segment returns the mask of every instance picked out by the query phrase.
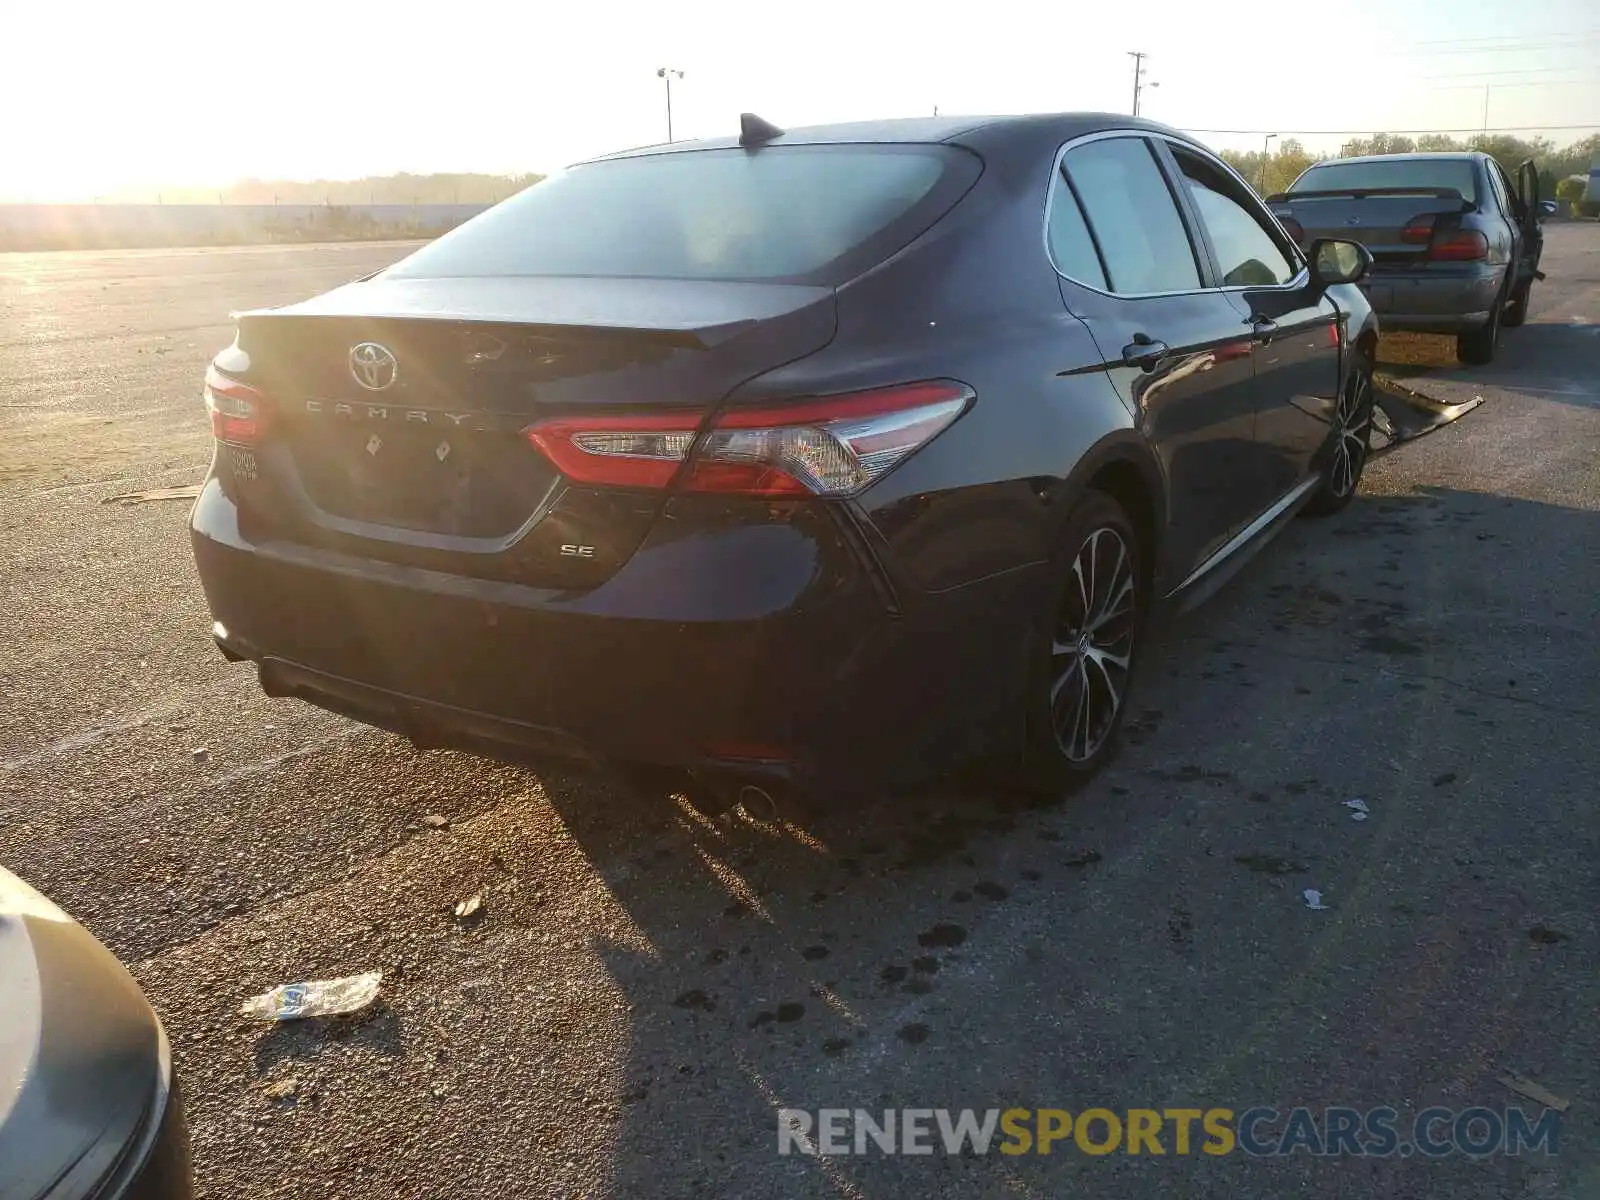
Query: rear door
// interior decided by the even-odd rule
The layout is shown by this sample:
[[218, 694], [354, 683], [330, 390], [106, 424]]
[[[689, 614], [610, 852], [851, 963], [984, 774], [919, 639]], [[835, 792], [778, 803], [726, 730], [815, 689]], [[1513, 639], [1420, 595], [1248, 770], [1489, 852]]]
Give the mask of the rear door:
[[1252, 474], [1258, 511], [1266, 508], [1307, 478], [1327, 437], [1337, 405], [1340, 370], [1339, 313], [1323, 290], [1314, 286], [1300, 254], [1271, 218], [1255, 193], [1217, 160], [1193, 147], [1167, 142], [1171, 163], [1187, 194], [1217, 278], [1249, 331], [1253, 347], [1255, 390], [1255, 450]]
[[1494, 202], [1480, 205], [1486, 220], [1484, 231], [1490, 242], [1492, 256], [1499, 260], [1494, 251], [1503, 250], [1511, 286], [1532, 272], [1527, 258], [1529, 245], [1524, 229], [1523, 205], [1515, 187], [1496, 160], [1485, 160], [1484, 170]]
[[1182, 580], [1226, 542], [1249, 516], [1256, 497], [1251, 478], [1254, 408], [1249, 332], [1228, 296], [1212, 285], [1204, 255], [1192, 238], [1151, 139], [1132, 133], [1095, 136], [1069, 145], [1061, 157], [1048, 208], [1049, 242], [1067, 308], [1086, 323], [1107, 365], [1109, 375], [1162, 461], [1168, 489], [1168, 532], [1164, 570], [1170, 580]]

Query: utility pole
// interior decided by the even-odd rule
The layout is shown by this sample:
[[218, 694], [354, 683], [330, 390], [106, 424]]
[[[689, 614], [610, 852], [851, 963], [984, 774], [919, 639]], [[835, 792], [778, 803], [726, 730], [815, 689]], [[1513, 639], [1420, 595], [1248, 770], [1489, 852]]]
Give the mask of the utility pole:
[[1262, 159], [1258, 189], [1264, 196], [1266, 192], [1266, 179], [1269, 151], [1269, 144], [1272, 139], [1279, 137], [1278, 133], [1269, 133], [1264, 136]]
[[664, 80], [666, 93], [666, 109], [667, 139], [669, 143], [673, 141], [672, 114], [672, 79], [675, 77], [681, 80], [685, 76], [683, 71], [661, 66], [656, 74]]
[[1131, 51], [1127, 52], [1134, 60], [1132, 115], [1137, 116], [1139, 112], [1141, 88], [1142, 88], [1143, 60], [1148, 56], [1146, 52]]
[[1486, 138], [1488, 124], [1490, 97], [1491, 89], [1492, 85], [1485, 85], [1485, 92], [1482, 125], [1482, 135]]

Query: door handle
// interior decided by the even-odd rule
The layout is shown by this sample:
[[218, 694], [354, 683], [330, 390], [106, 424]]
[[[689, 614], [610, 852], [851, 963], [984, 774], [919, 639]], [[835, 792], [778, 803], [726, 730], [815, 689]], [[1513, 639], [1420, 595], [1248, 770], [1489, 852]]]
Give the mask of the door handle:
[[1122, 359], [1125, 365], [1137, 367], [1146, 373], [1153, 372], [1170, 351], [1166, 343], [1151, 338], [1148, 334], [1139, 331], [1133, 335], [1133, 341], [1122, 349]]
[[1277, 324], [1270, 319], [1259, 316], [1253, 316], [1248, 320], [1252, 327], [1251, 340], [1258, 344], [1265, 345], [1270, 343], [1277, 330]]

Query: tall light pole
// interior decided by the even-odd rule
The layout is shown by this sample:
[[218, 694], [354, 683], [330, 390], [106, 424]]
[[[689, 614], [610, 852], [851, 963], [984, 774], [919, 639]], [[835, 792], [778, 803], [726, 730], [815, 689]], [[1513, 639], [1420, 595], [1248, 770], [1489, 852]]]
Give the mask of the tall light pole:
[[1266, 176], [1269, 152], [1269, 144], [1272, 139], [1279, 137], [1278, 133], [1269, 133], [1264, 136], [1262, 159], [1258, 189], [1264, 196], [1266, 189]]
[[1139, 114], [1140, 96], [1142, 86], [1143, 60], [1148, 57], [1147, 52], [1129, 51], [1128, 55], [1134, 59], [1134, 67], [1132, 115], [1136, 116]]
[[664, 80], [666, 93], [666, 107], [667, 139], [669, 143], [673, 141], [672, 116], [672, 79], [675, 77], [681, 80], [685, 76], [683, 71], [666, 67], [658, 68], [657, 76]]
[[1488, 124], [1490, 97], [1492, 85], [1485, 85], [1485, 90], [1482, 125], [1482, 136], [1486, 137]]

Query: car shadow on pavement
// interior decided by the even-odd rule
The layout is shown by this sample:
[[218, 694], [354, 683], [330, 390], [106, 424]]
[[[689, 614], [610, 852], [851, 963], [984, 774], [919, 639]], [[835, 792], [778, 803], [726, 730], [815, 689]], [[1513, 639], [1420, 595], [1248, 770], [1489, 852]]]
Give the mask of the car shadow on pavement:
[[[1513, 679], [1480, 652], [1485, 638], [1517, 639], [1531, 604], [1564, 627], [1594, 629], [1594, 592], [1572, 593], [1573, 573], [1600, 553], [1597, 514], [1505, 497], [1419, 488], [1400, 495], [1366, 496], [1333, 520], [1298, 523], [1215, 600], [1161, 632], [1143, 674], [1122, 757], [1078, 796], [1040, 809], [971, 784], [954, 784], [792, 822], [704, 817], [679, 801], [635, 794], [597, 807], [591, 780], [551, 774], [543, 778], [549, 801], [648, 948], [600, 942], [594, 950], [628, 1005], [629, 1046], [618, 1076], [609, 1195], [808, 1194], [904, 1188], [911, 1163], [887, 1158], [778, 1157], [777, 1109], [787, 1107], [1040, 1103], [1043, 1096], [1165, 1096], [1173, 1072], [1241, 1071], [1251, 1056], [1267, 1055], [1274, 1078], [1293, 1075], [1306, 1050], [1293, 1022], [1258, 1046], [1237, 998], [1270, 1007], [1322, 953], [1280, 894], [1314, 881], [1344, 905], [1389, 874], [1350, 834], [1404, 818], [1399, 785], [1414, 761], [1428, 795], [1471, 773], [1474, 747], [1508, 737], [1494, 698], [1600, 710], [1583, 670], [1525, 658]], [[1463, 965], [1419, 979], [1413, 957], [1434, 919], [1410, 893], [1373, 907], [1383, 918], [1337, 961], [1433, 992], [1446, 1014], [1408, 1070], [1465, 1070], [1451, 1041], [1479, 1036], [1471, 1003], [1458, 1004]], [[1406, 841], [1407, 877], [1383, 886], [1451, 891], [1459, 842], [1483, 835], [1487, 854], [1534, 834], [1487, 818], [1499, 804], [1451, 795], [1461, 826], [1426, 820]], [[912, 1192], [1045, 1188], [1094, 1182], [1092, 1165], [942, 1157]], [[1544, 559], [1552, 571], [1512, 586], [1499, 568], [1462, 572], [1472, 555]], [[1344, 1015], [1305, 1037], [1361, 1042], [1361, 1002]], [[1254, 1163], [1254, 1175], [1218, 1173], [1211, 1187], [1298, 1183]], [[1378, 798], [1372, 826], [1352, 826], [1342, 803], [1352, 789]], [[1204, 1035], [1162, 1015], [1150, 987], [1203, 1018]], [[1338, 1067], [1349, 1090], [1368, 1087], [1363, 1059]], [[974, 996], [1006, 995], [1003, 1011], [975, 1008]], [[1073, 964], [1099, 962], [1092, 988]], [[1154, 986], [1147, 973], [1165, 957], [1173, 962]], [[1131, 1010], [1115, 999], [1128, 987], [1140, 1000]], [[1323, 981], [1339, 1014], [1337, 975]]]
[[[1003, 910], [1011, 888], [985, 873], [1001, 838], [1018, 834], [1040, 853], [1021, 868], [1024, 888], [1054, 869], [1079, 878], [1101, 855], [1060, 831], [1021, 831], [1034, 813], [1014, 798], [945, 785], [847, 810], [822, 809], [796, 821], [756, 822], [736, 813], [710, 819], [668, 796], [613, 796], [649, 820], [665, 812], [672, 828], [667, 846], [641, 853], [635, 821], [596, 808], [592, 792], [579, 781], [548, 776], [544, 793], [653, 950], [649, 956], [612, 943], [594, 949], [630, 1005], [632, 1046], [620, 1085], [622, 1106], [608, 1195], [771, 1195], [776, 1113], [802, 1078], [814, 1080], [805, 1092], [831, 1092], [828, 1076], [849, 1074], [851, 1061], [920, 1045], [937, 1021], [919, 1009], [937, 1000], [942, 978], [972, 967], [964, 945], [973, 926]], [[805, 1195], [828, 1189], [836, 1171], [825, 1159], [789, 1159], [790, 1186]], [[874, 914], [890, 914], [905, 936], [887, 946]], [[872, 1017], [867, 1010], [907, 1010], [901, 1018]]]

